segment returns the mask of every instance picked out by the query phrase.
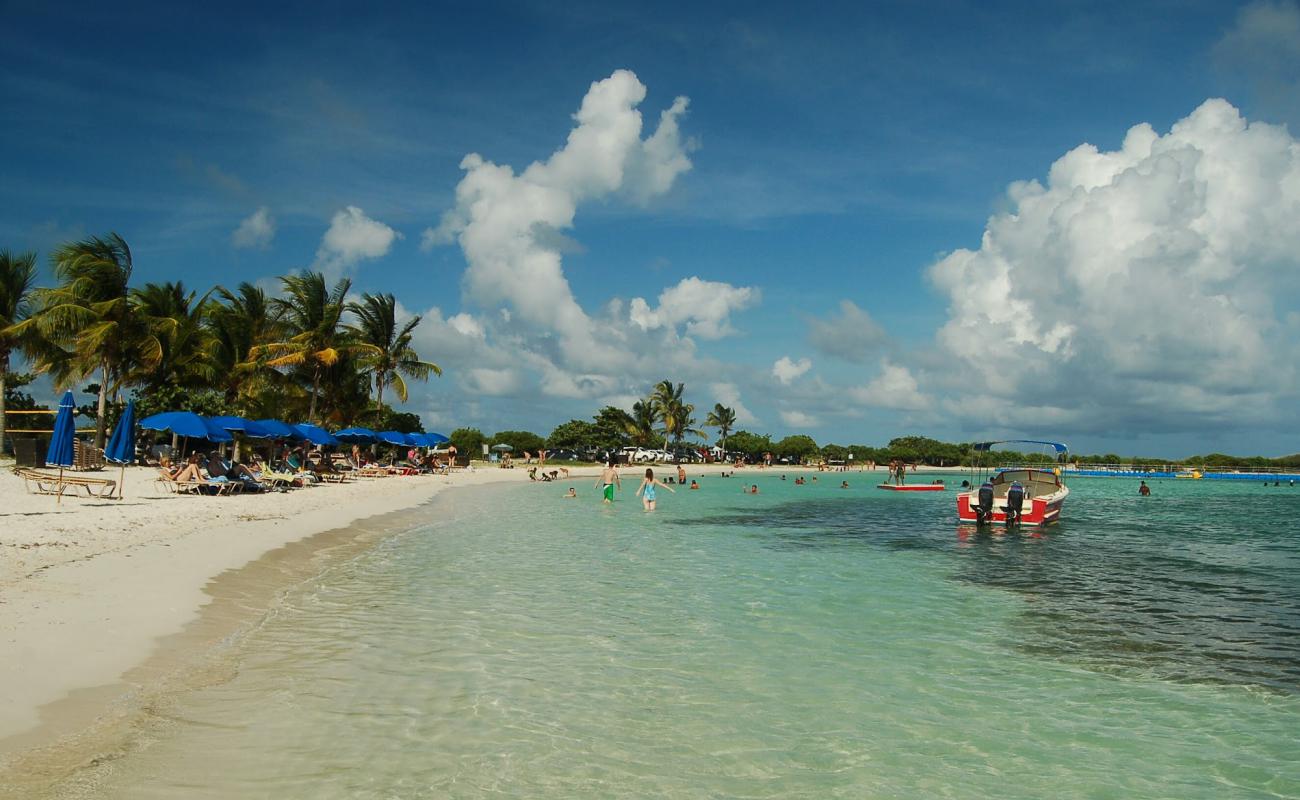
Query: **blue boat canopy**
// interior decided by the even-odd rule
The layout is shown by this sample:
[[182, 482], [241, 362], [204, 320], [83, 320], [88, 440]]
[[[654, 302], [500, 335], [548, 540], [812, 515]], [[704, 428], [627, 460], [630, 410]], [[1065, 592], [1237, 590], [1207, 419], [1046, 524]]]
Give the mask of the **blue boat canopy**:
[[1068, 446], [1062, 443], [1037, 440], [1000, 440], [995, 441], [975, 443], [972, 447], [976, 451], [990, 451], [994, 445], [1003, 444], [1035, 444], [1053, 447], [1055, 452], [1059, 454], [1068, 452]]

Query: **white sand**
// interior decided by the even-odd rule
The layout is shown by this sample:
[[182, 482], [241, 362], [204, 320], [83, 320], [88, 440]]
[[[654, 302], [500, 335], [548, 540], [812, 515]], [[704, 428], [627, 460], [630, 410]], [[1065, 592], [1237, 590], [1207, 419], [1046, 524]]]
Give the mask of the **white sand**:
[[[41, 732], [51, 706], [77, 692], [91, 704], [112, 702], [113, 697], [80, 691], [117, 684], [128, 671], [147, 660], [162, 638], [180, 632], [212, 598], [204, 588], [221, 573], [238, 569], [287, 544], [373, 516], [417, 506], [449, 487], [503, 482], [528, 483], [526, 468], [507, 470], [490, 467], [448, 476], [392, 477], [271, 494], [218, 497], [173, 495], [153, 484], [154, 469], [127, 468], [124, 501], [65, 497], [60, 505], [54, 497], [27, 494], [21, 480], [5, 467], [0, 477], [0, 756], [44, 744]], [[574, 468], [572, 481], [585, 495], [599, 468]], [[624, 488], [632, 490], [643, 468], [624, 467]], [[731, 467], [691, 465], [687, 471], [693, 476], [715, 473]], [[766, 472], [752, 467], [738, 471], [738, 479]], [[108, 469], [93, 476], [118, 479], [118, 470]], [[569, 485], [563, 477], [559, 483], [543, 485], [560, 492]], [[765, 471], [769, 474], [795, 470], [783, 467]], [[670, 474], [670, 468], [659, 467], [660, 476]]]

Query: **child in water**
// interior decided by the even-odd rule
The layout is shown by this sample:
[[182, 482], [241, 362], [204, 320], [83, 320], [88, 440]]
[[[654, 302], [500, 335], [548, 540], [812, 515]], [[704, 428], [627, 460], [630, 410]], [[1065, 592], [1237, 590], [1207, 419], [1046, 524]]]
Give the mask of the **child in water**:
[[656, 507], [656, 486], [664, 488], [673, 493], [676, 491], [671, 487], [655, 479], [652, 468], [647, 468], [642, 482], [635, 493], [643, 498], [643, 506], [646, 511], [653, 511]]
[[570, 487], [567, 494], [563, 495], [564, 498], [568, 499], [577, 497], [576, 492], [574, 487]]

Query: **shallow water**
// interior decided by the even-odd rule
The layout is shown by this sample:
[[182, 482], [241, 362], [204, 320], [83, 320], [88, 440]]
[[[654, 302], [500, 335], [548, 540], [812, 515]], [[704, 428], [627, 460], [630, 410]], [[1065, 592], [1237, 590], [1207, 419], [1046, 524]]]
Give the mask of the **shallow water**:
[[299, 586], [229, 653], [234, 679], [170, 698], [118, 758], [84, 771], [57, 791], [57, 796], [122, 798], [761, 797], [1205, 797], [1300, 797], [1300, 538], [1291, 522], [1300, 510], [1300, 488], [1152, 480], [1153, 497], [1137, 498], [1135, 480], [1075, 479], [1062, 524], [1047, 531], [992, 535], [956, 526], [953, 492], [905, 495], [874, 490], [879, 475], [848, 473], [800, 487], [765, 474], [759, 496], [741, 495], [741, 479], [707, 478], [700, 492], [661, 493], [660, 510], [646, 515], [627, 491], [608, 509], [587, 484], [578, 500], [560, 499], [564, 484], [457, 490], [429, 505], [427, 521]]

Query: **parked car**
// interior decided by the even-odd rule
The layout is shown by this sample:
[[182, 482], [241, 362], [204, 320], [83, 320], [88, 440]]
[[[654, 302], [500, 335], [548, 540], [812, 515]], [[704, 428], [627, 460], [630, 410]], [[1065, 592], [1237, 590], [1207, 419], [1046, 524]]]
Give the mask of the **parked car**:
[[554, 461], [578, 461], [583, 460], [581, 455], [577, 452], [573, 450], [563, 449], [547, 450], [547, 460]]

